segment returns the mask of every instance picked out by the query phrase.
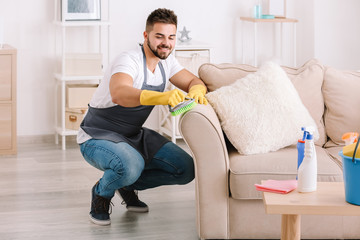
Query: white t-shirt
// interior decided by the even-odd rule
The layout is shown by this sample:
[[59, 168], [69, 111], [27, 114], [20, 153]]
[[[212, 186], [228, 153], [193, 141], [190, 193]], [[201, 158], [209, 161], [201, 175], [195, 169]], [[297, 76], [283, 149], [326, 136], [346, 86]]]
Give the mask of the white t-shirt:
[[[90, 106], [97, 108], [106, 108], [118, 105], [113, 102], [110, 94], [109, 85], [112, 74], [113, 75], [120, 72], [125, 73], [131, 76], [133, 80], [133, 87], [139, 89], [142, 87], [144, 80], [144, 70], [143, 55], [140, 45], [136, 50], [125, 52], [117, 56], [110, 65], [107, 69], [101, 82], [95, 92], [90, 102]], [[166, 77], [166, 85], [168, 85], [169, 79], [177, 73], [183, 69], [183, 68], [178, 62], [173, 54], [170, 54], [168, 58], [164, 60], [160, 60], [164, 68], [165, 73]], [[147, 69], [147, 84], [150, 85], [157, 86], [162, 84], [163, 80], [161, 72], [159, 66], [157, 65], [154, 73]], [[80, 128], [77, 137], [77, 143], [80, 144], [86, 141], [92, 137], [87, 134]]]

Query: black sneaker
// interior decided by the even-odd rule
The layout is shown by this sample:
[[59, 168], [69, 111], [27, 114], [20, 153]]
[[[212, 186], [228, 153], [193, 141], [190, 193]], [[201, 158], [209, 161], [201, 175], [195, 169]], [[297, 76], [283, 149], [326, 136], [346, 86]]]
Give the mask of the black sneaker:
[[[95, 194], [95, 188], [97, 184], [97, 183], [93, 186], [92, 191], [92, 195], [91, 210], [89, 214], [90, 216], [90, 220], [94, 223], [98, 225], [108, 225], [112, 222], [110, 221], [111, 207], [111, 199], [108, 199]], [[110, 214], [109, 212], [110, 209]]]
[[121, 196], [123, 200], [122, 203], [123, 205], [126, 204], [126, 208], [130, 211], [137, 212], [148, 212], [149, 210], [148, 206], [143, 202], [139, 200], [138, 195], [137, 197], [137, 192], [133, 191], [129, 191], [122, 188], [117, 190], [116, 189], [116, 193]]

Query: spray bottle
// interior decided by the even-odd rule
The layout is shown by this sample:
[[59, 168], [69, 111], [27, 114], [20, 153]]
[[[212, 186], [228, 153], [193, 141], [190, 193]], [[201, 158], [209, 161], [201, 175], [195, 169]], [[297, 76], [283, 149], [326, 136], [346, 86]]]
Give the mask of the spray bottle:
[[313, 127], [308, 127], [304, 128], [304, 135], [306, 131], [305, 148], [305, 152], [303, 160], [298, 169], [298, 186], [297, 188], [299, 192], [311, 192], [316, 191], [317, 187], [317, 160], [315, 147], [313, 138], [313, 134], [315, 130]]
[[297, 169], [298, 169], [302, 162], [304, 157], [305, 144], [305, 140], [306, 138], [307, 132], [305, 127], [302, 127], [301, 129], [303, 132], [303, 138], [298, 140], [297, 147], [298, 152], [298, 156]]

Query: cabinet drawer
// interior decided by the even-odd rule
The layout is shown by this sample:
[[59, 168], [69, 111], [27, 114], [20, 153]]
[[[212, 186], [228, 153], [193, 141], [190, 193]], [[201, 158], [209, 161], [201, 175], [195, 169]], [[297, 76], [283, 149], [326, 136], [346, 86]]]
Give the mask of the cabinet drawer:
[[11, 66], [12, 62], [12, 58], [11, 55], [0, 55], [0, 101], [10, 101], [11, 99], [11, 87], [12, 79], [11, 72], [12, 68]]
[[11, 104], [0, 104], [0, 150], [4, 150], [11, 149], [12, 147], [12, 112], [12, 108]]

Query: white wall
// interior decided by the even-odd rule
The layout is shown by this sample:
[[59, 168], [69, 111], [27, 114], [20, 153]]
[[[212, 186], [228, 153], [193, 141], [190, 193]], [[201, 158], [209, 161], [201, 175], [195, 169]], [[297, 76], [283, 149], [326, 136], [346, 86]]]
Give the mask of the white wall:
[[[54, 134], [54, 86], [55, 82], [53, 78], [54, 62], [54, 27], [53, 23], [54, 5], [54, 0], [0, 0], [0, 16], [5, 23], [4, 40], [18, 49], [18, 136]], [[146, 18], [151, 11], [159, 7], [172, 8], [178, 16], [178, 30], [186, 26], [193, 39], [211, 44], [214, 48], [212, 55], [214, 63], [228, 62], [241, 63], [241, 38], [239, 20], [239, 16], [250, 16], [255, 1], [245, 0], [185, 0], [181, 1], [155, 0], [150, 1], [142, 0], [123, 1], [115, 0], [110, 0], [110, 19], [111, 23], [110, 46], [110, 60], [123, 50], [132, 49], [139, 42], [143, 41], [143, 33]], [[360, 38], [359, 26], [360, 18], [358, 11], [360, 7], [360, 1], [356, 0], [339, 1], [333, 0], [287, 0], [287, 8], [288, 16], [299, 19], [297, 26], [297, 65], [301, 65], [310, 58], [315, 57], [325, 64], [341, 68], [360, 69], [360, 50], [359, 46]], [[259, 60], [264, 61], [272, 56], [273, 41], [260, 45], [263, 57]], [[258, 29], [265, 31], [259, 36], [266, 40], [272, 31], [263, 27]], [[156, 128], [156, 116], [149, 124]], [[290, 54], [289, 49], [285, 54]]]
[[53, 66], [54, 57], [53, 52], [54, 45], [53, 24], [52, 24], [54, 9], [52, 0], [36, 0], [32, 1], [20, 0], [0, 0], [0, 15], [3, 19], [4, 23], [4, 42], [9, 44], [18, 49], [17, 78], [17, 129], [18, 135], [40, 135], [54, 133], [54, 102], [53, 95], [54, 91]]
[[339, 1], [335, 0], [316, 0], [315, 3], [314, 26], [314, 56], [320, 60], [323, 64], [344, 69], [360, 69], [360, 0], [354, 0]]
[[189, 35], [195, 40], [203, 42], [210, 43], [214, 46], [214, 58], [219, 62], [228, 62], [232, 61], [233, 35], [233, 21], [237, 14], [232, 7], [232, 0], [221, 0], [217, 1], [199, 0], [195, 1], [191, 0], [174, 1], [162, 0], [158, 0], [146, 1], [142, 0], [122, 1], [112, 0], [110, 13], [112, 25], [111, 26], [111, 41], [112, 57], [124, 50], [134, 48], [138, 42], [143, 42], [143, 32], [145, 28], [145, 21], [150, 12], [157, 8], [164, 7], [174, 10], [178, 17], [178, 30], [182, 30], [184, 26], [190, 31]]
[[[213, 45], [212, 58], [216, 62], [232, 62], [233, 58], [233, 46], [234, 19], [241, 14], [233, 6], [236, 1], [230, 0], [213, 1], [203, 0], [186, 0], [178, 1], [158, 0], [146, 1], [142, 0], [122, 1], [115, 0], [110, 2], [111, 33], [111, 50], [110, 59], [125, 50], [134, 48], [136, 44], [143, 41], [143, 35], [146, 19], [150, 12], [157, 8], [164, 7], [174, 10], [178, 17], [178, 30], [182, 30], [185, 25], [190, 32], [189, 34], [192, 39], [202, 42], [208, 43]], [[152, 128], [158, 128], [158, 112], [156, 107], [145, 124], [145, 126]]]

